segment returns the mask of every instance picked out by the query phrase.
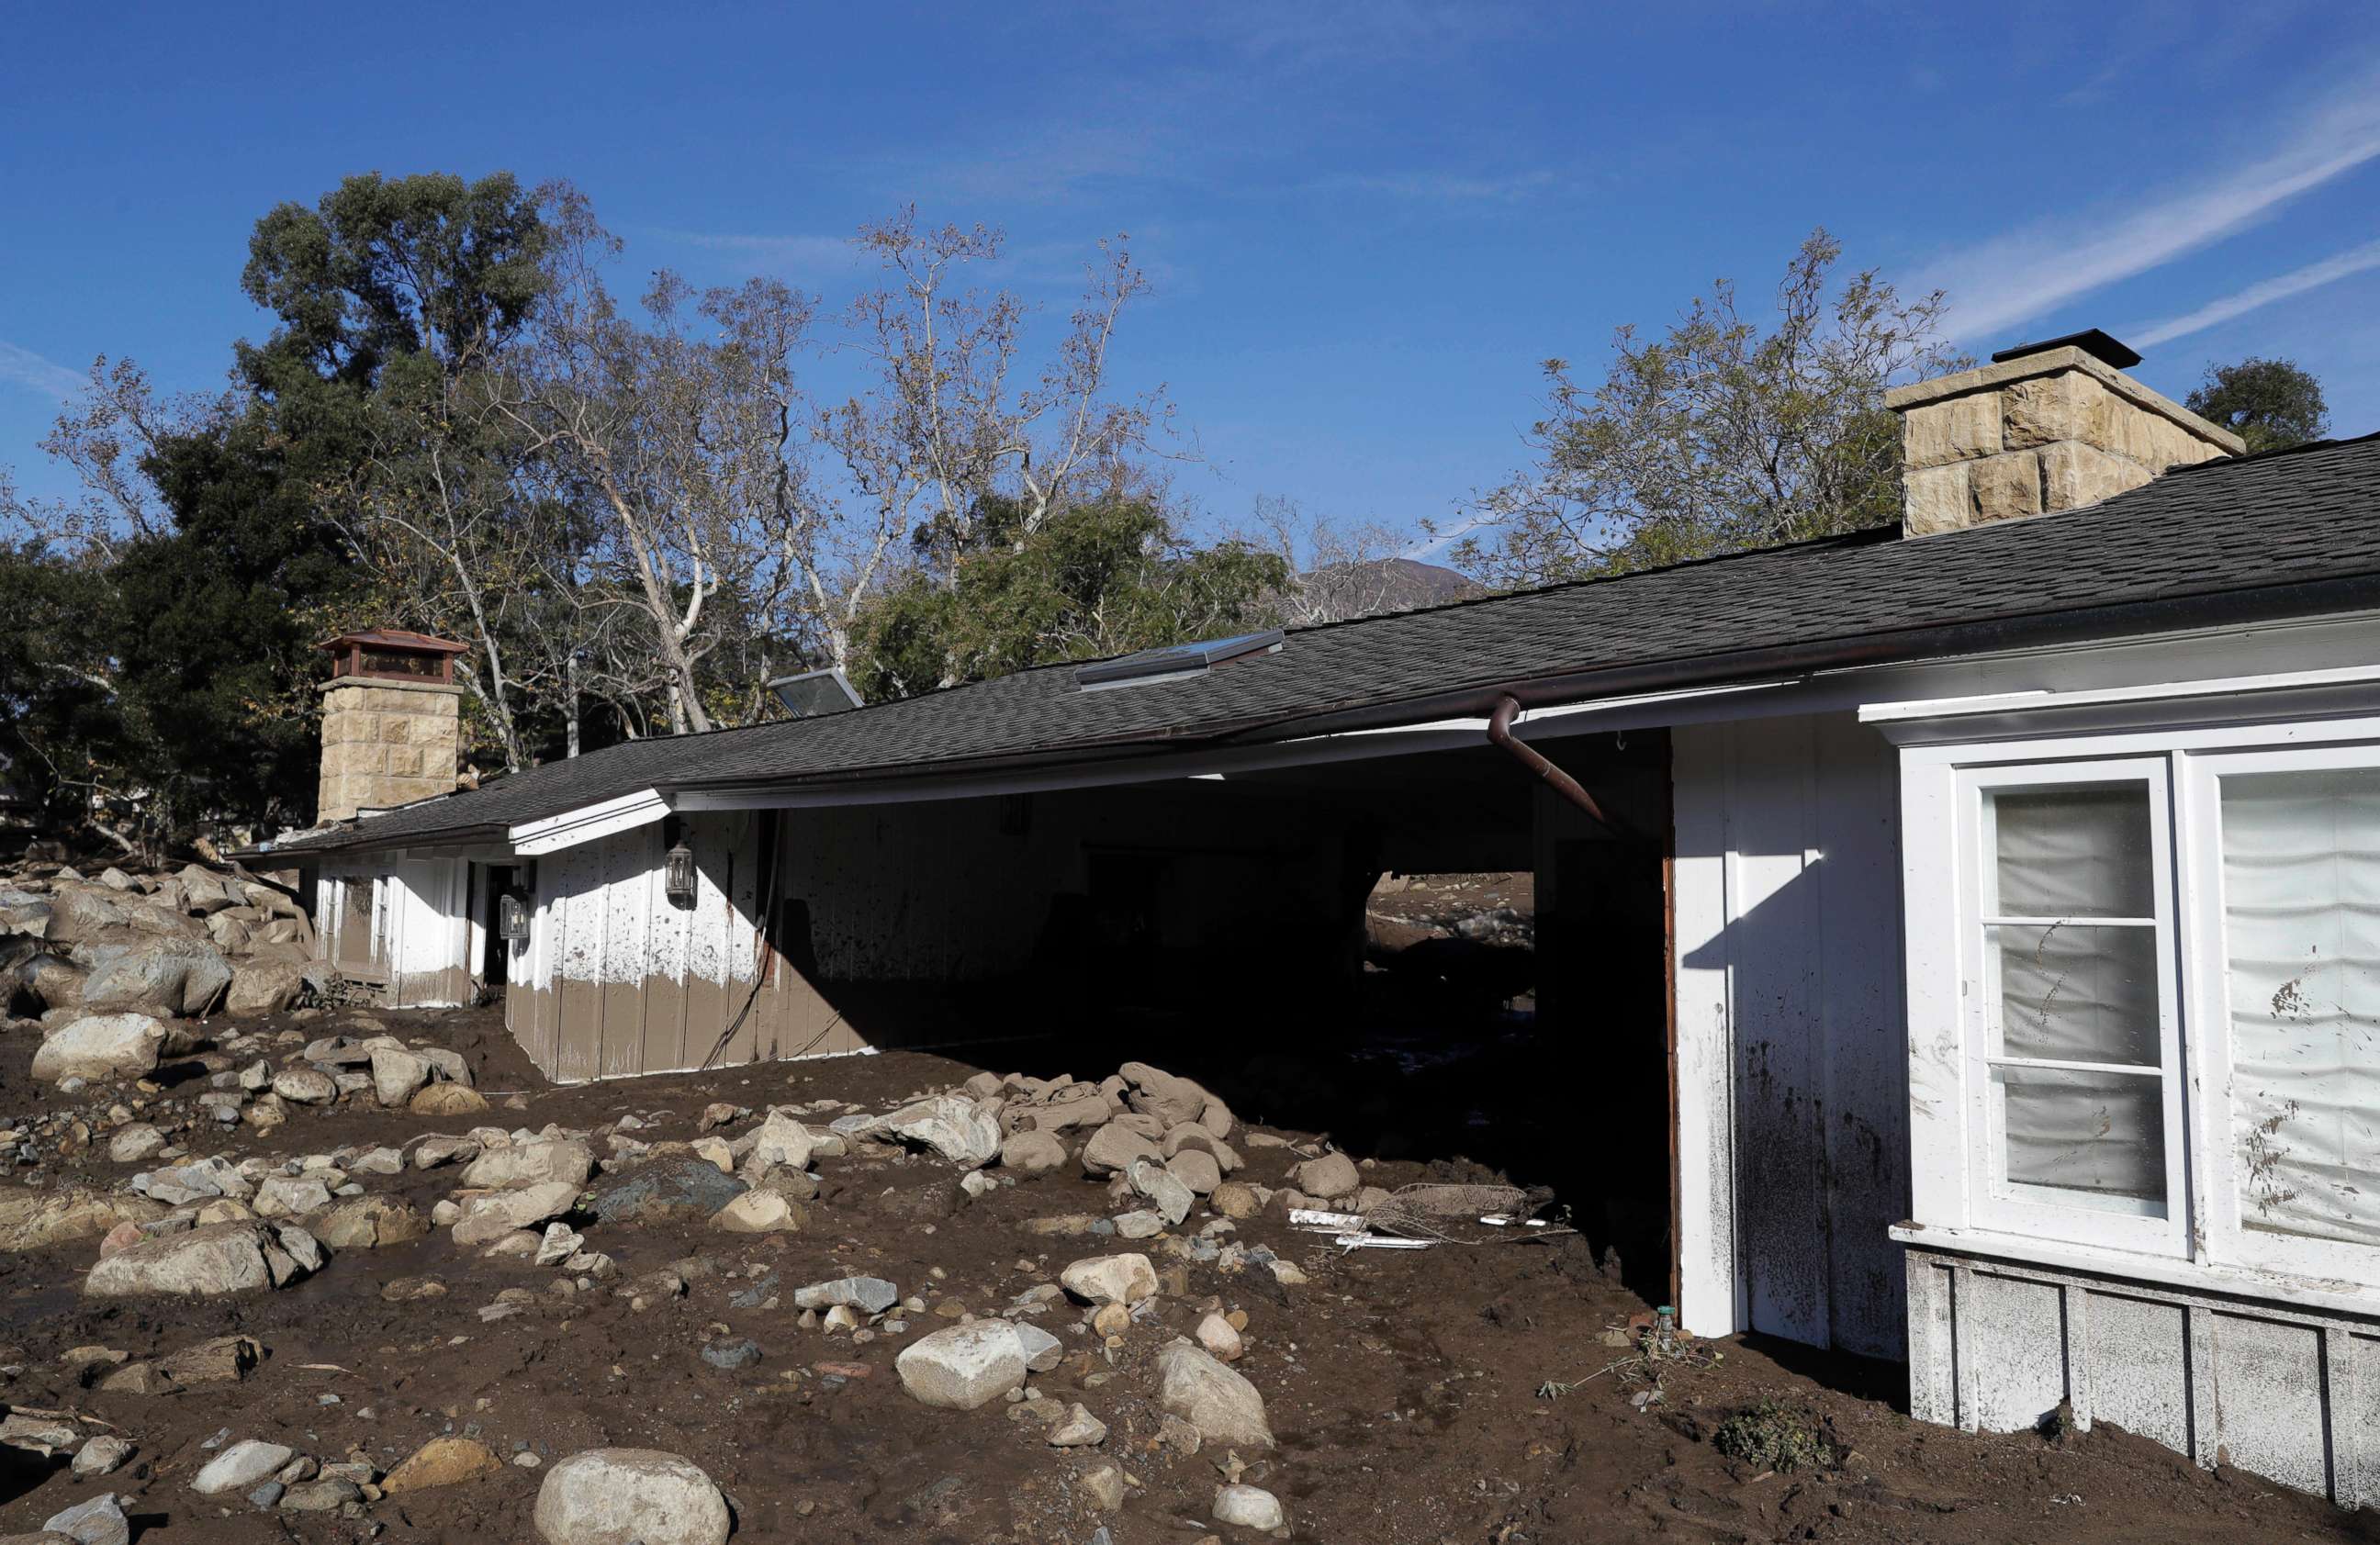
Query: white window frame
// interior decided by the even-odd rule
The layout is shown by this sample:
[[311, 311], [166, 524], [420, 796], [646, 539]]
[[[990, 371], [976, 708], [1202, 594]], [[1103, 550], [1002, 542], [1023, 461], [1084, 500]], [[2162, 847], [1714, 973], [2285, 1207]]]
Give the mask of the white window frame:
[[[1961, 768], [1957, 778], [1959, 865], [1956, 874], [1960, 1021], [1967, 1107], [1964, 1165], [1969, 1220], [1975, 1226], [2047, 1238], [2177, 1256], [2188, 1254], [2190, 1135], [2177, 958], [2170, 787], [2165, 757], [2137, 756], [2039, 764], [2021, 763]], [[1985, 941], [1986, 928], [2058, 919], [2011, 919], [1986, 910], [1986, 896], [1995, 888], [1997, 862], [1989, 795], [2066, 786], [2137, 786], [2146, 794], [2151, 824], [2153, 915], [2136, 919], [2090, 917], [2088, 925], [2148, 928], [2155, 938], [2158, 1063], [2152, 1072], [2128, 1067], [2007, 1056], [1998, 1050], [1998, 985]], [[2157, 1080], [2165, 1165], [2163, 1199], [2158, 1210], [2006, 1180], [1994, 1069], [2026, 1066]]]
[[2196, 1142], [2204, 1161], [2203, 1243], [2205, 1259], [2216, 1263], [2357, 1282], [2380, 1282], [2380, 1247], [2255, 1230], [2243, 1226], [2232, 1091], [2234, 1068], [2221, 826], [2220, 779], [2234, 774], [2380, 768], [2380, 744], [2365, 743], [2306, 748], [2263, 748], [2191, 753], [2184, 757], [2189, 910], [2190, 1001], [2204, 1090]]
[[[1963, 704], [1934, 718], [1919, 705], [1870, 706], [1861, 713], [1901, 747], [1901, 820], [1912, 1142], [1912, 1222], [1892, 1231], [1903, 1242], [1964, 1243], [2011, 1259], [2134, 1273], [2155, 1280], [2368, 1311], [2380, 1283], [2380, 1249], [2238, 1229], [2234, 1170], [2220, 1160], [2230, 1143], [2229, 1029], [2222, 923], [2219, 810], [2208, 816], [2223, 772], [2380, 765], [2380, 718], [2367, 692], [2352, 706], [2308, 694], [2302, 717], [2287, 712], [2298, 694], [2278, 690], [2253, 700], [2261, 715], [2243, 715], [2239, 695], [2162, 705], [2171, 717], [2159, 719], [2146, 701], [2104, 706], [2054, 695], [1997, 700], [1990, 722], [1961, 723]], [[2162, 904], [2173, 908], [2183, 1073], [2186, 1248], [2180, 1254], [2122, 1242], [2105, 1227], [2066, 1231], [2046, 1217], [1988, 1223], [1975, 1209], [1973, 1153], [1983, 1129], [1974, 1121], [1962, 980], [1967, 925], [1962, 905], [1978, 855], [1961, 839], [1961, 779], [1981, 768], [2017, 785], [2063, 767], [2100, 766], [2131, 758], [2154, 758], [2167, 765], [2172, 880]]]

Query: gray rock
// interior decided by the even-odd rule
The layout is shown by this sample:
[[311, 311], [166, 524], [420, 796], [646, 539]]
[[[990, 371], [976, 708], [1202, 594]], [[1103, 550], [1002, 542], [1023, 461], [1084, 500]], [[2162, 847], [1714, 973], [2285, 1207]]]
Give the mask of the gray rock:
[[259, 1509], [270, 1509], [279, 1503], [287, 1488], [283, 1483], [276, 1479], [264, 1481], [249, 1491], [245, 1499]]
[[759, 1361], [762, 1354], [759, 1344], [747, 1336], [708, 1342], [700, 1350], [699, 1356], [709, 1365], [725, 1370], [744, 1368]]
[[56, 1080], [70, 1077], [103, 1079], [140, 1076], [156, 1069], [168, 1039], [167, 1028], [151, 1014], [128, 1012], [85, 1015], [49, 1034], [35, 1052], [30, 1071], [35, 1080]]
[[597, 1220], [607, 1224], [674, 1217], [692, 1221], [706, 1220], [747, 1189], [744, 1183], [700, 1158], [686, 1156], [662, 1159], [645, 1164], [625, 1177], [599, 1186], [589, 1210]]
[[211, 1010], [231, 983], [234, 973], [222, 954], [212, 946], [190, 941], [170, 940], [129, 946], [104, 945], [92, 948], [93, 969], [83, 988], [83, 1007], [95, 1012], [142, 1011], [165, 1017], [201, 1015]]
[[280, 1507], [283, 1512], [333, 1512], [362, 1500], [361, 1489], [354, 1480], [339, 1477], [328, 1477], [290, 1487], [281, 1500]]
[[1176, 1340], [1160, 1351], [1158, 1360], [1160, 1382], [1160, 1401], [1164, 1410], [1192, 1424], [1208, 1441], [1266, 1447], [1274, 1445], [1260, 1394], [1245, 1378], [1187, 1340]]
[[1298, 1165], [1293, 1172], [1294, 1187], [1311, 1197], [1327, 1201], [1350, 1196], [1361, 1187], [1361, 1174], [1354, 1163], [1343, 1153], [1332, 1153]]
[[1181, 1225], [1196, 1202], [1196, 1194], [1188, 1185], [1159, 1163], [1146, 1158], [1136, 1158], [1126, 1167], [1126, 1176], [1133, 1189], [1150, 1201], [1170, 1225]]
[[117, 1496], [109, 1492], [88, 1500], [51, 1516], [42, 1527], [46, 1532], [65, 1536], [84, 1545], [130, 1545], [130, 1525]]
[[198, 1227], [145, 1239], [93, 1264], [82, 1292], [95, 1298], [157, 1296], [208, 1297], [285, 1286], [321, 1266], [326, 1256], [319, 1243], [301, 1228], [243, 1220]]
[[898, 1288], [893, 1283], [876, 1277], [850, 1276], [808, 1285], [795, 1290], [793, 1302], [797, 1309], [821, 1310], [846, 1305], [870, 1314], [882, 1313], [899, 1301]]
[[302, 1104], [326, 1104], [335, 1099], [339, 1092], [337, 1084], [331, 1075], [311, 1067], [284, 1068], [274, 1076], [271, 1088], [273, 1092], [285, 1100]]
[[248, 1490], [269, 1478], [297, 1455], [290, 1447], [249, 1438], [228, 1446], [200, 1469], [190, 1484], [192, 1490], [203, 1495], [215, 1495]]
[[407, 1050], [382, 1047], [371, 1052], [370, 1073], [375, 1097], [382, 1105], [394, 1107], [405, 1105], [418, 1091], [431, 1080], [432, 1068], [427, 1059]]
[[999, 1125], [971, 1098], [952, 1093], [925, 1100], [897, 1110], [885, 1119], [883, 1129], [905, 1141], [929, 1147], [953, 1164], [968, 1170], [989, 1163], [1000, 1155], [1002, 1144]]
[[1092, 1446], [1103, 1442], [1108, 1432], [1107, 1426], [1078, 1402], [1073, 1405], [1066, 1417], [1048, 1431], [1047, 1441], [1051, 1447]]
[[1065, 1167], [1069, 1156], [1064, 1142], [1052, 1132], [1035, 1128], [1011, 1134], [1002, 1144], [1000, 1162], [1003, 1168], [1024, 1174], [1046, 1173]]
[[576, 1181], [555, 1180], [469, 1197], [460, 1203], [460, 1213], [451, 1232], [457, 1246], [486, 1245], [515, 1230], [532, 1227], [573, 1208], [579, 1193]]
[[1144, 1136], [1116, 1120], [1099, 1127], [1084, 1147], [1081, 1163], [1086, 1173], [1096, 1177], [1124, 1169], [1136, 1158], [1161, 1163], [1161, 1155], [1156, 1144]]
[[971, 1411], [1025, 1384], [1028, 1370], [1028, 1351], [1014, 1324], [1001, 1321], [986, 1321], [933, 1333], [906, 1346], [895, 1359], [896, 1370], [906, 1392], [926, 1406]]
[[1217, 1522], [1268, 1532], [1285, 1527], [1285, 1515], [1277, 1498], [1268, 1491], [1243, 1484], [1229, 1484], [1218, 1488], [1212, 1509], [1212, 1516]]
[[108, 1435], [97, 1435], [86, 1441], [76, 1454], [72, 1465], [72, 1473], [79, 1478], [91, 1478], [110, 1474], [130, 1459], [137, 1451], [136, 1444], [124, 1439]]
[[153, 1125], [144, 1122], [134, 1122], [120, 1129], [110, 1137], [107, 1150], [110, 1160], [116, 1163], [140, 1163], [154, 1156], [169, 1144], [166, 1135]]
[[534, 1141], [484, 1151], [462, 1172], [460, 1185], [476, 1189], [499, 1189], [565, 1181], [575, 1188], [584, 1184], [596, 1166], [594, 1154], [587, 1144], [575, 1139], [556, 1139]]
[[1127, 1307], [1156, 1296], [1160, 1286], [1149, 1257], [1136, 1252], [1077, 1260], [1061, 1271], [1060, 1281], [1069, 1293], [1091, 1304], [1120, 1304]]
[[547, 1545], [723, 1545], [730, 1529], [730, 1515], [723, 1494], [702, 1470], [682, 1456], [651, 1450], [598, 1449], [573, 1454], [554, 1465], [540, 1489], [532, 1521]]

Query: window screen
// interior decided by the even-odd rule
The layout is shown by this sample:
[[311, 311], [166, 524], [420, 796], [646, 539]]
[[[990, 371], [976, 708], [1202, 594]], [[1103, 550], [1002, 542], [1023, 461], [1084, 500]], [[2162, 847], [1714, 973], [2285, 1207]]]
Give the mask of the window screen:
[[2219, 779], [2226, 975], [2232, 1056], [2231, 1126], [2240, 1223], [2243, 1228], [2369, 1245], [2380, 1244], [2380, 767], [2229, 774]]

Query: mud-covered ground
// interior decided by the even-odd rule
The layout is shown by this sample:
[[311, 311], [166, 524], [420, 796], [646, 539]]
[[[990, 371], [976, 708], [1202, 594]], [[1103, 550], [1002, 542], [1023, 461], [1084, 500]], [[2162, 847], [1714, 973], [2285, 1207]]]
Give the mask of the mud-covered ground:
[[[1628, 1328], [1648, 1308], [1598, 1267], [1591, 1241], [1554, 1230], [1500, 1243], [1342, 1253], [1271, 1211], [1236, 1225], [1236, 1240], [1267, 1246], [1305, 1272], [1303, 1285], [1185, 1258], [1163, 1237], [1136, 1244], [1034, 1233], [1034, 1220], [1119, 1212], [1105, 1186], [1073, 1167], [965, 1199], [949, 1165], [931, 1155], [820, 1160], [820, 1193], [799, 1233], [734, 1237], [693, 1220], [583, 1225], [587, 1249], [611, 1254], [625, 1280], [678, 1261], [689, 1291], [638, 1309], [610, 1289], [556, 1292], [557, 1271], [457, 1249], [443, 1228], [406, 1246], [340, 1250], [322, 1272], [277, 1293], [203, 1300], [86, 1300], [79, 1291], [96, 1243], [0, 1256], [0, 1397], [13, 1409], [57, 1411], [140, 1445], [127, 1468], [90, 1481], [22, 1453], [0, 1489], [0, 1534], [20, 1531], [103, 1490], [126, 1495], [141, 1541], [534, 1540], [530, 1512], [546, 1464], [606, 1444], [668, 1449], [699, 1464], [733, 1499], [738, 1540], [1019, 1541], [1143, 1545], [1250, 1537], [1208, 1519], [1227, 1468], [1286, 1503], [1289, 1539], [1333, 1545], [1680, 1540], [2174, 1542], [2370, 1539], [2364, 1522], [2248, 1476], [2212, 1472], [2105, 1427], [2085, 1435], [1980, 1437], [1912, 1423], [1900, 1413], [1899, 1371], [1734, 1341], [1647, 1362]], [[712, 1101], [749, 1107], [745, 1131], [771, 1106], [833, 1100], [873, 1112], [983, 1070], [1099, 1078], [1142, 1052], [1123, 1028], [1099, 1048], [1010, 1044], [974, 1061], [904, 1053], [552, 1089], [524, 1063], [491, 1010], [378, 1015], [362, 1024], [335, 1010], [288, 1025], [309, 1035], [382, 1030], [464, 1051], [491, 1110], [437, 1120], [358, 1103], [299, 1110], [274, 1130], [192, 1134], [191, 1152], [285, 1158], [495, 1125], [615, 1132], [666, 1154]], [[1102, 1446], [1060, 1451], [1000, 1402], [968, 1413], [925, 1408], [904, 1393], [892, 1363], [905, 1344], [966, 1313], [997, 1314], [1077, 1257], [1143, 1249], [1171, 1280], [1111, 1349], [1061, 1299], [1034, 1321], [1065, 1342], [1067, 1360], [1033, 1383], [1108, 1424]], [[358, 1516], [272, 1513], [188, 1490], [210, 1438], [225, 1431], [388, 1469], [438, 1434], [468, 1434], [540, 1465], [370, 1502]], [[1216, 1307], [1247, 1315], [1242, 1372], [1261, 1391], [1279, 1448], [1185, 1454], [1159, 1442], [1153, 1355]], [[102, 1392], [62, 1358], [92, 1346], [142, 1359], [237, 1331], [268, 1351], [246, 1379], [159, 1396]], [[20, 1180], [118, 1187], [137, 1169], [104, 1157], [105, 1115], [126, 1086], [61, 1096], [26, 1077], [35, 1032], [0, 1039], [0, 1114], [72, 1109], [99, 1127], [93, 1145], [18, 1167]], [[867, 1341], [798, 1326], [792, 1288], [849, 1273], [888, 1277], [928, 1308]], [[1476, 1177], [1494, 1123], [1405, 1124], [1363, 1177], [1373, 1186]], [[1197, 1069], [1242, 1115], [1240, 1179], [1279, 1186], [1299, 1152], [1249, 1141], [1258, 1131], [1313, 1148], [1314, 1132], [1265, 1125], [1287, 1108]], [[1374, 1113], [1463, 1086], [1461, 1068], [1391, 1058], [1343, 1066]], [[358, 1177], [427, 1210], [455, 1185], [453, 1169]], [[1083, 1472], [1114, 1462], [1131, 1481], [1120, 1511], [1097, 1511]], [[1511, 1042], [1480, 1048], [1511, 1102], [1534, 1092], [1502, 1073], [1536, 1051]], [[726, 1335], [758, 1342], [758, 1362], [723, 1371], [699, 1353]], [[1749, 1436], [1799, 1446], [1794, 1468], [1720, 1451]], [[384, 1284], [436, 1276], [443, 1296], [390, 1303]], [[528, 1289], [528, 1308], [489, 1323], [478, 1312], [509, 1289]], [[1377, 1118], [1338, 1133], [1357, 1159], [1378, 1131]], [[1203, 1204], [1172, 1236], [1188, 1237], [1213, 1220]]]

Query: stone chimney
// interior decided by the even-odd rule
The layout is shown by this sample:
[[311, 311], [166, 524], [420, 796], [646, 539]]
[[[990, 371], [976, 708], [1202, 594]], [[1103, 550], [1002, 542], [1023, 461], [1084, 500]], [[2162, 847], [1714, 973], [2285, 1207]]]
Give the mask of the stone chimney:
[[2123, 374], [2141, 356], [2101, 331], [2091, 331], [1996, 353], [1988, 366], [1888, 391], [1885, 403], [1900, 416], [1904, 455], [1904, 536], [1924, 536], [2086, 506], [2146, 483], [2170, 468], [2245, 452], [2243, 441]]
[[325, 823], [451, 792], [456, 786], [461, 686], [453, 682], [453, 662], [466, 646], [424, 634], [393, 630], [346, 634], [318, 646], [334, 658], [334, 676], [324, 686], [317, 823]]

